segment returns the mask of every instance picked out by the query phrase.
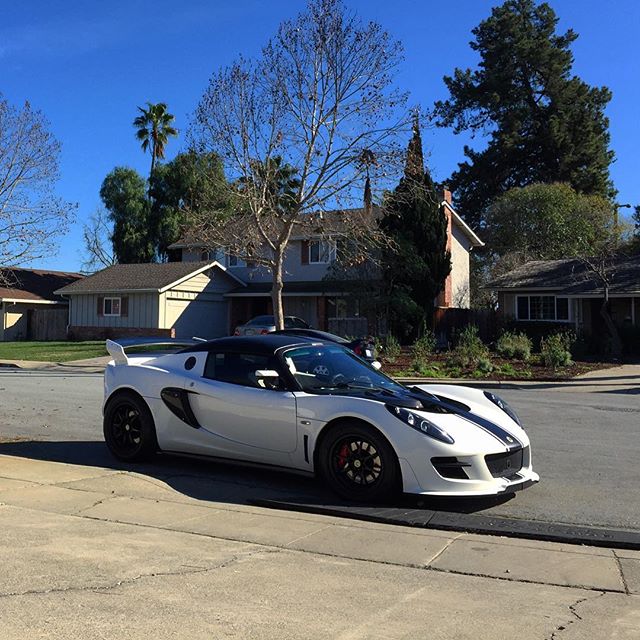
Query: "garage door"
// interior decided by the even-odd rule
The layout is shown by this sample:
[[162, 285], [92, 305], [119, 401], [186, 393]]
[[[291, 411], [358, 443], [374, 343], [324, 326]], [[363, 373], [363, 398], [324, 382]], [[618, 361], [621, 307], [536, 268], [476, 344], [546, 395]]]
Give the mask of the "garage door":
[[199, 337], [208, 339], [228, 335], [227, 325], [228, 301], [212, 301], [167, 299], [167, 326], [175, 328], [176, 338], [186, 338]]

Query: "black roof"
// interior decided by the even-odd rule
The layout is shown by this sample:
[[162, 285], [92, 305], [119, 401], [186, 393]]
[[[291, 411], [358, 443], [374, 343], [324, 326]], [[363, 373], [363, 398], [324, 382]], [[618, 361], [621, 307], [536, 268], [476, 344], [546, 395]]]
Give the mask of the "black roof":
[[216, 339], [198, 344], [183, 350], [182, 353], [191, 352], [213, 351], [230, 352], [249, 352], [258, 355], [273, 355], [277, 350], [298, 345], [307, 345], [311, 342], [318, 342], [320, 341], [299, 336], [295, 336], [268, 334], [269, 335], [251, 336], [233, 336]]
[[[586, 261], [577, 259], [565, 259], [563, 260], [537, 261], [528, 262], [497, 278], [484, 286], [496, 290], [523, 289], [556, 290], [561, 295], [603, 295], [602, 283], [589, 267]], [[609, 280], [611, 294], [626, 295], [636, 295], [640, 290], [640, 256], [610, 256], [603, 265]]]

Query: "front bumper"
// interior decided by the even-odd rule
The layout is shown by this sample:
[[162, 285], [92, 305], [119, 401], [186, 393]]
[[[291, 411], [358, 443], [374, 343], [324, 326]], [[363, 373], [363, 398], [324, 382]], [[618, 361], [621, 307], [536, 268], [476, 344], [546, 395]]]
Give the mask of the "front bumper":
[[492, 496], [524, 490], [539, 481], [539, 475], [534, 472], [529, 458], [528, 465], [513, 473], [509, 473], [509, 477], [493, 477], [482, 455], [474, 455], [466, 458], [470, 465], [466, 468], [469, 478], [464, 479], [456, 478], [447, 478], [440, 475], [429, 461], [425, 461], [418, 465], [415, 460], [401, 459], [400, 463], [403, 480], [403, 489], [405, 493], [429, 496], [452, 497], [473, 497]]

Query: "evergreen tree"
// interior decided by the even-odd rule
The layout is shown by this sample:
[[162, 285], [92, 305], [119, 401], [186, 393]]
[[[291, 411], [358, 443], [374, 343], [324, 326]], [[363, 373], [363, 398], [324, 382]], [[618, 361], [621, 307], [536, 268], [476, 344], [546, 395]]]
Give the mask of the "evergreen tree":
[[107, 175], [100, 189], [100, 196], [108, 212], [113, 225], [113, 232], [111, 237], [115, 258], [118, 263], [142, 263], [155, 261], [155, 245], [154, 230], [150, 222], [150, 207], [146, 192], [146, 182], [135, 170], [127, 167], [117, 167]]
[[395, 190], [389, 197], [385, 206], [385, 213], [381, 221], [381, 227], [395, 243], [397, 250], [385, 252], [383, 260], [383, 276], [388, 299], [391, 330], [405, 340], [416, 337], [424, 325], [431, 326], [435, 299], [442, 289], [446, 278], [451, 269], [450, 252], [446, 249], [447, 239], [447, 220], [441, 205], [440, 195], [428, 172], [424, 172], [424, 164], [419, 126], [417, 116], [414, 121], [413, 135], [408, 147], [404, 176]]
[[488, 145], [482, 152], [465, 147], [466, 160], [450, 178], [450, 185], [455, 191], [459, 211], [473, 224], [483, 223], [484, 212], [493, 199], [512, 188], [535, 183], [565, 182], [583, 194], [609, 196], [614, 193], [608, 170], [614, 154], [609, 149], [608, 121], [603, 112], [612, 95], [606, 87], [592, 87], [572, 74], [573, 56], [570, 47], [577, 36], [571, 29], [561, 35], [556, 33], [558, 18], [548, 3], [537, 4], [534, 0], [507, 0], [472, 31], [475, 38], [469, 45], [480, 55], [481, 61], [475, 71], [456, 69], [453, 76], [443, 78], [450, 92], [450, 99], [435, 103], [434, 116], [439, 126], [452, 126], [455, 132], [490, 133]]
[[149, 225], [153, 231], [154, 241], [157, 258], [164, 262], [167, 258], [167, 247], [178, 240], [188, 223], [188, 216], [203, 207], [209, 210], [225, 210], [227, 205], [228, 186], [225, 178], [222, 164], [218, 156], [213, 153], [200, 154], [191, 151], [179, 154], [171, 161], [165, 164], [157, 164], [149, 180], [149, 194], [151, 199]]

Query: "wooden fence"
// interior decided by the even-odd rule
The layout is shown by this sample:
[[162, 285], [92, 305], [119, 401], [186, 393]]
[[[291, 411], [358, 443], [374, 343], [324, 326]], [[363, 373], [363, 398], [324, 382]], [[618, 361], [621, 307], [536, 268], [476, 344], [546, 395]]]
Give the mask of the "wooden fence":
[[493, 342], [497, 338], [498, 326], [497, 314], [494, 310], [478, 309], [439, 308], [434, 311], [434, 332], [441, 347], [450, 346], [455, 340], [455, 336], [468, 325], [474, 325], [478, 327], [479, 335], [485, 343]]
[[28, 310], [27, 333], [27, 339], [37, 341], [62, 340], [66, 340], [66, 328], [68, 320], [68, 308], [53, 308], [51, 309], [34, 309]]

